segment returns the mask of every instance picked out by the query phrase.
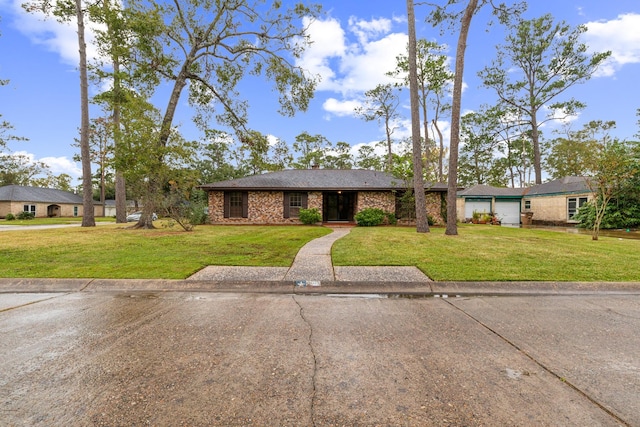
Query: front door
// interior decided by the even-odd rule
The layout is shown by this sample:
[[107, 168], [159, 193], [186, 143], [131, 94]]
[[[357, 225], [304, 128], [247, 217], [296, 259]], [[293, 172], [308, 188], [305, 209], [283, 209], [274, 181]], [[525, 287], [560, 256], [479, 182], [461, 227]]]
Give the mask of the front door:
[[328, 222], [337, 221], [352, 222], [354, 219], [354, 213], [357, 196], [357, 192], [348, 192], [339, 191], [335, 192], [325, 192], [323, 195], [323, 221]]

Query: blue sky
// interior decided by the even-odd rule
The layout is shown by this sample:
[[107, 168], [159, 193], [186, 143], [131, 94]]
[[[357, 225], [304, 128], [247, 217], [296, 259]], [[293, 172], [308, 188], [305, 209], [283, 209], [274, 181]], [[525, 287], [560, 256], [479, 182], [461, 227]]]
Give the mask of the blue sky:
[[[354, 115], [353, 109], [362, 103], [364, 92], [387, 80], [384, 74], [395, 66], [395, 57], [405, 49], [407, 28], [405, 2], [384, 0], [353, 1], [331, 0], [322, 2], [326, 14], [310, 28], [314, 43], [300, 64], [323, 77], [308, 111], [291, 118], [277, 116], [276, 98], [261, 81], [251, 80], [243, 84], [242, 94], [250, 103], [250, 126], [257, 130], [292, 143], [296, 135], [304, 131], [325, 136], [331, 142], [347, 141], [356, 151], [361, 144], [371, 144], [384, 139], [384, 131], [376, 122], [365, 122]], [[19, 5], [24, 0], [0, 0], [0, 78], [10, 80], [9, 85], [0, 88], [0, 114], [15, 127], [14, 134], [29, 138], [28, 142], [11, 142], [9, 148], [14, 152], [25, 153], [48, 164], [54, 174], [67, 173], [76, 178], [81, 175], [80, 165], [71, 160], [78, 149], [72, 146], [77, 135], [80, 118], [76, 36], [73, 28], [51, 21], [43, 21], [23, 12]], [[568, 94], [586, 103], [588, 107], [572, 120], [572, 128], [576, 129], [589, 120], [615, 120], [618, 124], [615, 134], [622, 138], [631, 138], [638, 132], [636, 111], [640, 106], [640, 6], [637, 0], [562, 0], [558, 1], [539, 0], [530, 2], [526, 17], [531, 18], [547, 13], [572, 25], [586, 24], [589, 29], [584, 40], [593, 51], [612, 50], [612, 58], [590, 81], [575, 87]], [[487, 14], [474, 18], [469, 38], [464, 78], [463, 111], [473, 111], [496, 100], [491, 91], [480, 86], [477, 73], [495, 57], [495, 46], [504, 40], [504, 29], [496, 24], [487, 31]], [[429, 9], [425, 7], [416, 7], [418, 36], [449, 46], [448, 54], [453, 59], [457, 35], [442, 34], [424, 21]], [[183, 98], [178, 123], [188, 139], [200, 139], [190, 122], [190, 112]], [[396, 137], [410, 134], [406, 101], [399, 112], [405, 117], [397, 123]], [[161, 92], [156, 98], [160, 109], [167, 103]], [[544, 131], [547, 137], [554, 126], [548, 126]], [[448, 134], [447, 120], [440, 124]]]

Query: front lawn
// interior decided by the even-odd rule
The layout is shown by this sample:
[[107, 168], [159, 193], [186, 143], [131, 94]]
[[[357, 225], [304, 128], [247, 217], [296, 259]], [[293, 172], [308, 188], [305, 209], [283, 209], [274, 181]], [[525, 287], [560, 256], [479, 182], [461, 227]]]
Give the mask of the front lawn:
[[417, 234], [414, 228], [384, 227], [362, 228], [357, 227], [347, 236], [334, 244], [332, 251], [334, 265], [342, 266], [357, 265], [370, 266], [381, 265], [404, 266], [416, 266], [431, 278], [439, 281], [640, 281], [640, 240], [600, 237], [599, 241], [592, 241], [589, 235], [570, 234], [554, 231], [523, 229], [493, 226], [461, 225], [458, 228], [459, 236], [445, 236], [443, 228], [432, 228], [429, 234]]
[[[83, 217], [55, 217], [51, 218], [35, 218], [27, 220], [12, 220], [8, 221], [4, 219], [0, 219], [0, 225], [24, 226], [25, 225], [47, 225], [70, 224], [81, 223]], [[95, 217], [95, 222], [115, 222], [115, 218], [111, 217]]]
[[[309, 226], [200, 226], [190, 233], [170, 229], [134, 230], [121, 223], [96, 227], [9, 231], [0, 233], [0, 278], [115, 278], [184, 279], [207, 265], [268, 266], [290, 266], [298, 250], [307, 242], [330, 232], [328, 228]], [[605, 237], [593, 242], [590, 236], [549, 231], [490, 226], [460, 225], [458, 236], [445, 236], [443, 228], [433, 228], [429, 234], [417, 234], [414, 228], [394, 227], [357, 227], [333, 245], [332, 252], [334, 266], [363, 265], [416, 266], [436, 281], [640, 281], [640, 241]]]
[[277, 226], [199, 226], [192, 232], [165, 229], [147, 230], [133, 230], [122, 224], [96, 227], [9, 231], [0, 233], [0, 277], [11, 278], [145, 278], [184, 279], [207, 265], [272, 266], [290, 266], [299, 249], [310, 240], [328, 234], [330, 230], [322, 227], [302, 226], [281, 227]]

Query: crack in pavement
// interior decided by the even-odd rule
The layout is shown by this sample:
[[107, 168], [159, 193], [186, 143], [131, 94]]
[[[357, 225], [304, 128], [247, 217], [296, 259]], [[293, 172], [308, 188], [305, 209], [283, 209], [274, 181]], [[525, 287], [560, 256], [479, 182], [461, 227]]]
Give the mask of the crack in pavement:
[[483, 322], [464, 310], [463, 308], [457, 306], [450, 300], [442, 299], [448, 304], [468, 317], [515, 349], [545, 371], [575, 391], [603, 411], [613, 418], [622, 425], [628, 427], [632, 425], [628, 423], [587, 393], [556, 372], [551, 368], [547, 366], [542, 362], [537, 359], [522, 348]]
[[310, 413], [311, 423], [310, 425], [315, 427], [315, 410], [316, 388], [317, 360], [316, 356], [312, 342], [313, 332], [313, 328], [311, 324], [304, 314], [304, 310], [302, 306], [298, 300], [297, 301], [296, 295], [292, 295], [293, 300], [297, 304], [299, 308], [299, 312], [300, 316], [309, 329], [308, 341], [308, 345], [310, 349], [313, 359], [312, 387], [312, 394], [310, 404]]

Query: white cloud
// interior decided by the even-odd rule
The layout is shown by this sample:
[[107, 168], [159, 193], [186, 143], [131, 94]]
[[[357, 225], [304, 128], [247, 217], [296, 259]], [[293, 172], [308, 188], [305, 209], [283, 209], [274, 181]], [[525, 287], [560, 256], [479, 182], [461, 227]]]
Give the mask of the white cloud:
[[376, 19], [369, 21], [350, 19], [347, 32], [338, 20], [331, 18], [325, 20], [317, 20], [308, 24], [312, 44], [305, 52], [298, 64], [310, 72], [322, 77], [317, 90], [331, 91], [352, 97], [354, 93], [358, 93], [374, 88], [379, 84], [393, 81], [385, 73], [395, 68], [396, 56], [406, 51], [407, 37], [405, 33], [391, 33], [393, 21], [386, 19]]
[[349, 30], [357, 36], [360, 44], [366, 44], [371, 38], [375, 38], [388, 33], [391, 29], [392, 21], [384, 18], [367, 21], [351, 17], [349, 20]]
[[46, 157], [38, 159], [49, 166], [50, 170], [53, 175], [59, 175], [63, 173], [70, 175], [73, 179], [82, 177], [82, 169], [74, 162], [66, 157]]
[[602, 52], [610, 50], [612, 54], [610, 58], [598, 71], [597, 76], [611, 76], [623, 66], [627, 64], [640, 63], [640, 30], [640, 14], [632, 13], [620, 15], [615, 19], [608, 21], [602, 21], [590, 22], [586, 24], [588, 30], [584, 35], [585, 41], [591, 52]]
[[355, 100], [345, 100], [341, 101], [334, 98], [328, 98], [323, 104], [323, 109], [331, 114], [342, 117], [347, 116], [355, 116], [355, 109], [362, 106], [362, 102]]
[[[36, 12], [28, 13], [21, 6], [22, 0], [12, 2], [11, 7], [14, 13], [14, 26], [32, 42], [32, 43], [43, 46], [48, 50], [59, 55], [62, 61], [77, 68], [79, 60], [77, 29], [71, 22], [59, 22], [55, 19], [47, 16], [41, 12]], [[94, 38], [91, 29], [96, 27], [94, 23], [87, 22], [85, 26], [88, 61], [98, 57], [97, 50], [93, 43]]]
[[580, 113], [573, 115], [569, 115], [562, 109], [555, 109], [553, 110], [546, 106], [543, 106], [543, 110], [545, 111], [547, 117], [552, 118], [552, 120], [541, 124], [541, 129], [548, 125], [552, 128], [557, 126], [559, 124], [566, 124], [574, 122], [579, 119]]

